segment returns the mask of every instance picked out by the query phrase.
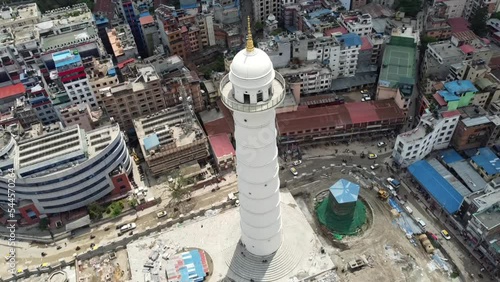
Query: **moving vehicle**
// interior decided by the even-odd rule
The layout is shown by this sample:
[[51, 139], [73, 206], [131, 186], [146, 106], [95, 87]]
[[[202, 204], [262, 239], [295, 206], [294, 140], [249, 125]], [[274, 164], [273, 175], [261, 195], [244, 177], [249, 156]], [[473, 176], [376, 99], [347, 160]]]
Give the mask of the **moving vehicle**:
[[366, 89], [364, 89], [359, 92], [362, 94], [367, 94], [370, 92]]
[[293, 162], [294, 167], [295, 166], [299, 166], [298, 165], [302, 164], [302, 160], [297, 160]]
[[387, 200], [389, 198], [389, 194], [386, 190], [382, 190], [382, 189], [378, 191], [378, 197], [382, 200]]
[[376, 159], [378, 157], [377, 154], [370, 153], [368, 156], [368, 159]]
[[158, 219], [163, 217], [167, 216], [167, 212], [165, 211], [161, 211], [157, 213], [157, 217]]
[[413, 209], [412, 211], [411, 207], [407, 206], [405, 206], [406, 211], [411, 215], [413, 213]]
[[447, 230], [441, 230], [441, 232], [440, 232], [443, 237], [447, 240], [450, 240], [451, 238], [451, 237], [448, 232]]
[[374, 170], [378, 168], [379, 168], [379, 164], [374, 164], [369, 167], [373, 170]]
[[126, 224], [120, 227], [120, 232], [126, 232], [132, 230], [136, 228], [136, 224], [134, 223], [128, 223], [130, 224]]
[[291, 169], [290, 167], [290, 172], [295, 176], [299, 175], [298, 174], [298, 170], [297, 172], [296, 168], [292, 167]]
[[378, 142], [377, 146], [380, 147], [382, 147], [386, 146], [386, 143], [382, 141], [380, 142]]

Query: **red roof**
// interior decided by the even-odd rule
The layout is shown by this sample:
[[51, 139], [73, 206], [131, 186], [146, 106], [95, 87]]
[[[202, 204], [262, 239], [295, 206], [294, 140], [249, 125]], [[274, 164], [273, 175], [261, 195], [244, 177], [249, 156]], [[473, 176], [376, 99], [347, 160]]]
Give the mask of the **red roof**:
[[450, 111], [442, 113], [442, 115], [444, 118], [448, 118], [456, 116], [460, 116], [460, 111], [456, 110], [452, 111]]
[[347, 34], [348, 32], [348, 30], [344, 27], [340, 26], [340, 27], [328, 29], [324, 31], [324, 35], [327, 36], [331, 36], [331, 34], [338, 32], [339, 32], [343, 34]]
[[95, 2], [94, 11], [94, 12], [98, 12], [101, 13], [109, 20], [113, 19], [114, 13], [114, 5], [112, 1], [106, 0], [98, 0]]
[[363, 51], [367, 50], [372, 49], [372, 45], [367, 37], [361, 37], [362, 43], [362, 45], [360, 51]]
[[128, 59], [122, 62], [117, 65], [118, 68], [121, 69], [126, 66], [126, 65], [135, 61], [135, 59], [133, 58], [129, 58], [131, 59]]
[[208, 137], [212, 148], [216, 157], [219, 158], [224, 157], [230, 155], [235, 156], [235, 150], [232, 144], [229, 139], [229, 135], [224, 133], [223, 134], [219, 134], [210, 136]]
[[232, 134], [234, 131], [234, 123], [233, 118], [231, 113], [224, 105], [219, 99], [217, 102], [218, 107], [222, 112], [224, 117], [219, 119], [204, 123], [204, 127], [206, 132], [208, 136], [222, 134], [220, 133], [225, 133]]
[[464, 18], [460, 17], [461, 18], [454, 18], [448, 19], [447, 23], [451, 26], [452, 30], [452, 33], [459, 32], [469, 31], [469, 25], [468, 21]]
[[150, 24], [154, 22], [154, 20], [152, 16], [150, 14], [149, 16], [145, 16], [140, 18], [140, 24], [143, 25]]
[[339, 105], [329, 106], [318, 108], [309, 108], [306, 106], [300, 106], [297, 111], [281, 113], [277, 115], [277, 122], [280, 134], [316, 129], [320, 129], [338, 126], [387, 120], [404, 118], [404, 114], [393, 100], [380, 100], [382, 101], [360, 102], [350, 103]]
[[441, 95], [438, 94], [440, 93], [435, 93], [433, 96], [436, 101], [437, 101], [440, 106], [446, 106], [447, 104], [447, 103]]
[[459, 47], [465, 54], [473, 53], [475, 49], [470, 45], [466, 44]]
[[1, 87], [0, 90], [0, 99], [4, 99], [9, 97], [18, 95], [22, 95], [26, 93], [26, 89], [24, 85], [20, 83], [19, 84], [15, 84], [7, 86]]

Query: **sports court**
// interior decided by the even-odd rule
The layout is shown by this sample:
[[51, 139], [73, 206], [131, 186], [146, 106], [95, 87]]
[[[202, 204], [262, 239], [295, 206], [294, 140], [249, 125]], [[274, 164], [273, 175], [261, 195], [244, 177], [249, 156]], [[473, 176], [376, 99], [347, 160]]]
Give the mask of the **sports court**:
[[382, 68], [379, 79], [385, 81], [389, 82], [391, 87], [398, 83], [402, 82], [409, 83], [413, 84], [415, 76], [415, 49], [410, 47], [396, 46], [387, 45], [384, 52], [383, 63]]

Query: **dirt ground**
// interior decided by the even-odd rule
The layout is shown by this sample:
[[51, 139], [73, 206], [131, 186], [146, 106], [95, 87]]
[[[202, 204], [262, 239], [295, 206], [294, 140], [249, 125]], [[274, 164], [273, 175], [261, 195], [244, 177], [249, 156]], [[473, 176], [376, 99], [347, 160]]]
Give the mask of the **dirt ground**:
[[128, 266], [128, 256], [126, 250], [122, 250], [115, 252], [117, 258], [110, 259], [108, 253], [99, 257], [95, 257], [86, 261], [80, 261], [78, 264], [78, 275], [79, 281], [83, 281], [98, 282], [103, 281], [118, 282], [127, 281], [131, 278], [130, 269]]
[[[369, 204], [368, 211], [374, 213], [367, 215], [369, 227], [359, 236], [344, 237], [341, 242], [334, 242], [325, 236], [321, 238], [326, 251], [330, 254], [335, 264], [338, 268], [337, 272], [343, 281], [405, 281], [409, 282], [444, 281], [452, 281], [447, 275], [435, 270], [431, 270], [427, 265], [432, 261], [420, 245], [415, 246], [410, 243], [398, 226], [392, 223], [393, 217], [390, 211], [390, 206], [376, 197], [376, 192], [362, 188], [360, 193], [362, 198]], [[334, 177], [307, 187], [307, 193], [296, 199], [311, 225], [320, 233], [314, 210], [314, 197], [333, 183]], [[348, 262], [359, 259], [363, 254], [368, 261], [368, 266], [352, 273], [348, 268]], [[355, 182], [356, 181], [345, 174], [341, 177]]]

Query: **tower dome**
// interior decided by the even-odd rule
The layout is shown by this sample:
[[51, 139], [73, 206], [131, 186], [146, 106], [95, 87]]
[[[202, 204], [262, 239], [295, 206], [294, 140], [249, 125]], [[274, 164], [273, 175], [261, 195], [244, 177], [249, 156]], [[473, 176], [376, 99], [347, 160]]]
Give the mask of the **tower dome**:
[[250, 52], [245, 49], [238, 52], [238, 53], [233, 59], [230, 68], [232, 78], [242, 79], [247, 80], [253, 80], [267, 78], [266, 80], [272, 80], [274, 77], [274, 72], [273, 65], [268, 55], [263, 51], [259, 49], [255, 48]]

